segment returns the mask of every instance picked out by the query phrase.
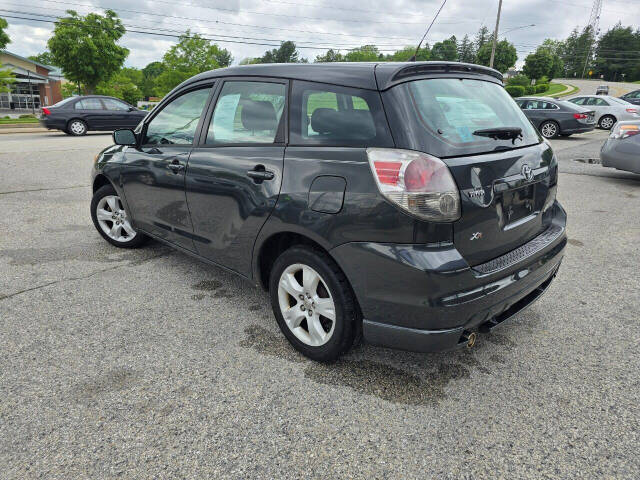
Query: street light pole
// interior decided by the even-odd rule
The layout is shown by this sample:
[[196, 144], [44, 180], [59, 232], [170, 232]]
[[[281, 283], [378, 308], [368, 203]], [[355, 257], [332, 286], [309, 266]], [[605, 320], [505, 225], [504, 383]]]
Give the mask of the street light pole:
[[492, 48], [490, 60], [490, 68], [493, 68], [495, 55], [496, 46], [499, 26], [501, 10], [502, 2], [502, 0], [499, 0], [499, 5], [497, 14], [495, 30], [494, 31]]

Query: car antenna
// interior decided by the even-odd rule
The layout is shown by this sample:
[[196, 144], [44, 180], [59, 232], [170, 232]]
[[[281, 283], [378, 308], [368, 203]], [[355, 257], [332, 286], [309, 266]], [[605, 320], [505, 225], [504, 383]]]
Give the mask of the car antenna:
[[419, 43], [414, 54], [408, 61], [413, 62], [417, 61], [416, 60], [419, 49], [426, 37], [431, 28], [438, 16], [440, 12], [446, 3], [447, 0], [444, 0], [426, 31]]

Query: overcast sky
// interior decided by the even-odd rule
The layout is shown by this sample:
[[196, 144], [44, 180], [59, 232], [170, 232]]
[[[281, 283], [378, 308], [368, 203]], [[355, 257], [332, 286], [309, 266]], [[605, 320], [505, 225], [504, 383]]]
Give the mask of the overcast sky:
[[[266, 44], [277, 44], [283, 40], [293, 40], [299, 45], [301, 54], [310, 60], [330, 47], [343, 49], [365, 44], [375, 44], [383, 51], [417, 43], [440, 5], [441, 0], [387, 0], [383, 2], [369, 2], [349, 0], [217, 0], [202, 2], [191, 0], [132, 1], [120, 0], [0, 0], [0, 16], [4, 16], [9, 24], [8, 32], [12, 41], [7, 50], [26, 56], [43, 52], [54, 24], [13, 18], [8, 16], [37, 17], [26, 13], [46, 15], [37, 18], [50, 21], [52, 16], [63, 16], [66, 9], [73, 9], [80, 13], [101, 12], [107, 7], [116, 11], [129, 30], [162, 29], [162, 33], [176, 34], [190, 28], [192, 32], [220, 39], [215, 42], [231, 51], [235, 64], [246, 57], [258, 56], [274, 46], [226, 42], [221, 39]], [[545, 38], [564, 39], [575, 26], [583, 27], [589, 20], [592, 2], [587, 0], [504, 0], [499, 31], [517, 47], [520, 66], [527, 54]], [[499, 0], [449, 0], [425, 41], [431, 44], [455, 34], [460, 39], [466, 34], [473, 36], [483, 24], [493, 31]], [[142, 67], [154, 60], [160, 60], [164, 52], [176, 42], [175, 38], [128, 32], [120, 42], [131, 50], [125, 65]], [[599, 25], [603, 32], [618, 22], [636, 27], [640, 24], [640, 8], [629, 8], [630, 2], [605, 0]], [[532, 23], [536, 26], [515, 29]]]

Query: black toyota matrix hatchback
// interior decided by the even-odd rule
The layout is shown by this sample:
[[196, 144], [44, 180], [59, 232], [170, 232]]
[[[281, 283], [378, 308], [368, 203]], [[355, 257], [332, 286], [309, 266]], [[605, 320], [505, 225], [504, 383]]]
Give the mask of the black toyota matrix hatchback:
[[558, 165], [551, 149], [504, 90], [500, 73], [481, 66], [445, 62], [399, 63], [270, 64], [225, 68], [197, 75], [174, 89], [135, 130], [115, 131], [115, 144], [96, 156], [91, 213], [96, 229], [108, 242], [120, 247], [139, 247], [149, 236], [246, 278], [269, 291], [274, 314], [283, 333], [295, 348], [315, 360], [333, 360], [361, 337], [373, 344], [426, 352], [473, 344], [477, 333], [490, 331], [536, 300], [544, 292], [558, 271], [566, 242], [566, 214], [556, 199]]

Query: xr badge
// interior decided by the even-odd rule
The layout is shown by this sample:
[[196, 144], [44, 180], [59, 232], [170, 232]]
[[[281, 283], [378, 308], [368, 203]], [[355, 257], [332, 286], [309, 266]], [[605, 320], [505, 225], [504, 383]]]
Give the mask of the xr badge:
[[471, 241], [479, 239], [483, 238], [482, 237], [482, 232], [477, 232], [473, 233], [470, 239]]

